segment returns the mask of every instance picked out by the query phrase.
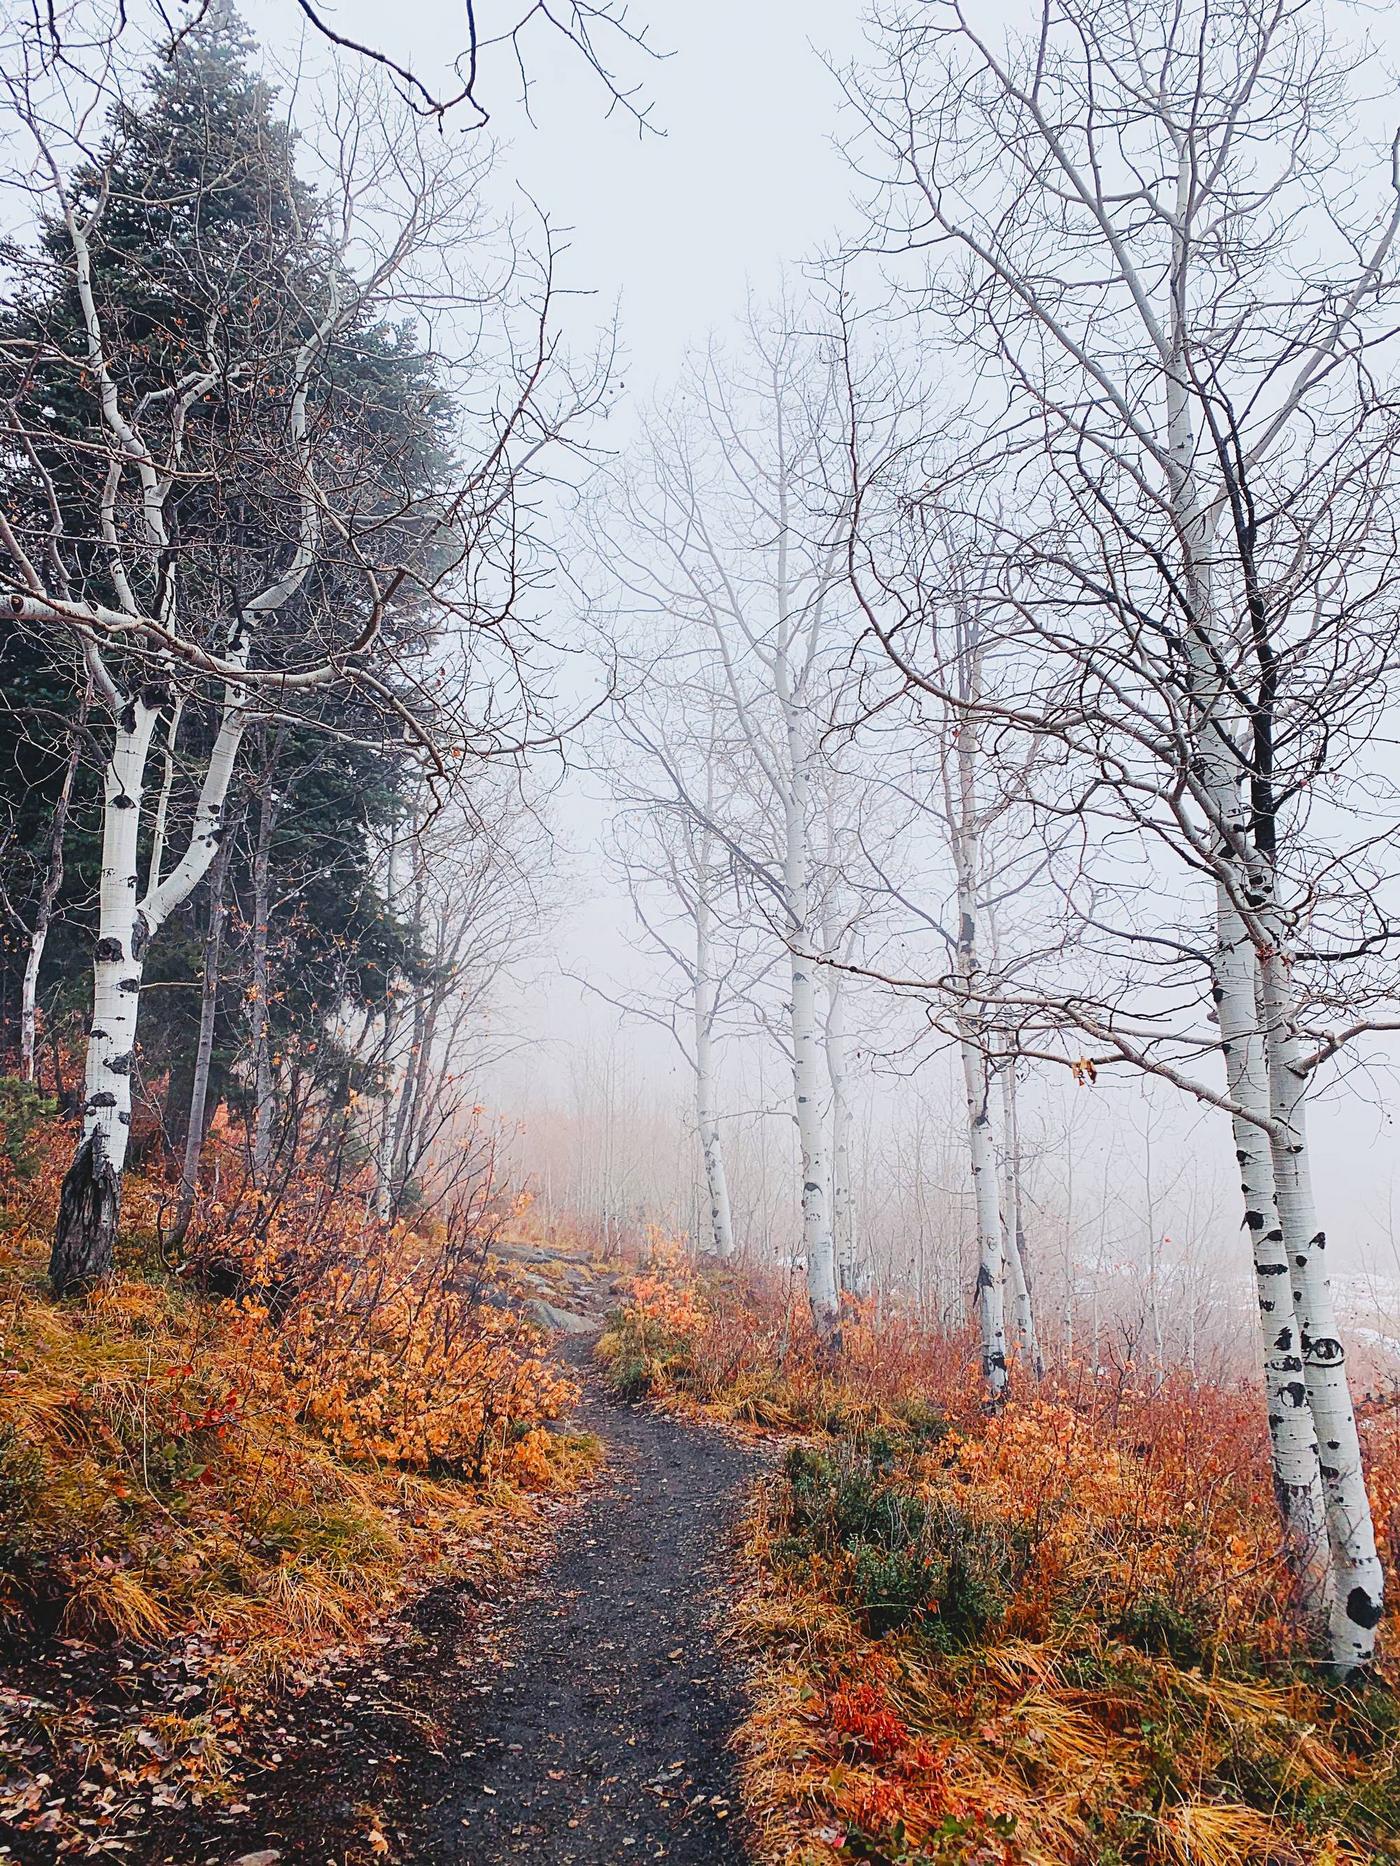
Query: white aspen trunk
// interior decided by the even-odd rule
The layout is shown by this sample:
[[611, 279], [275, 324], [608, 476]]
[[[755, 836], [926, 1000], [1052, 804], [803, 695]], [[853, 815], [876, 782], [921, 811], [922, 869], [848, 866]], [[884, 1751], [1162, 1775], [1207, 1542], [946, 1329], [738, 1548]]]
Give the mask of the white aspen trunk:
[[21, 1078], [27, 1083], [34, 1083], [36, 1075], [37, 988], [47, 937], [49, 921], [46, 915], [38, 914], [31, 931], [21, 985]]
[[[231, 686], [226, 692], [223, 716], [201, 789], [188, 846], [171, 874], [137, 903], [137, 850], [141, 800], [152, 735], [166, 696], [158, 690], [134, 695], [120, 706], [112, 752], [104, 776], [103, 842], [92, 1020], [87, 1047], [82, 1137], [62, 1187], [50, 1269], [51, 1285], [58, 1296], [90, 1284], [110, 1271], [120, 1215], [120, 1186], [131, 1126], [131, 1076], [135, 1054], [139, 997], [147, 947], [171, 912], [187, 899], [212, 862], [222, 835], [223, 809], [246, 719], [246, 696]], [[247, 632], [240, 629], [230, 658], [247, 656]]]
[[[1312, 1624], [1320, 1625], [1329, 1612], [1328, 1523], [1315, 1422], [1303, 1365], [1298, 1315], [1289, 1278], [1289, 1265], [1270, 1135], [1259, 1121], [1272, 1118], [1267, 1047], [1260, 1027], [1256, 953], [1223, 877], [1217, 884], [1217, 951], [1213, 991], [1230, 1094], [1239, 1107], [1257, 1118], [1233, 1117], [1232, 1124], [1244, 1206], [1244, 1223], [1251, 1241], [1263, 1349], [1265, 1392], [1274, 1486], [1290, 1565], [1296, 1577], [1302, 1611]], [[1206, 762], [1215, 779], [1216, 806], [1233, 825], [1242, 822], [1243, 802], [1239, 785], [1224, 777], [1221, 753]]]
[[[1309, 1385], [1299, 1380], [1301, 1351], [1299, 1320], [1289, 1278], [1272, 1143], [1259, 1121], [1235, 1116], [1233, 1128], [1259, 1301], [1273, 1477], [1287, 1555], [1297, 1579], [1302, 1610], [1315, 1625], [1329, 1612], [1330, 1583], [1326, 1561], [1331, 1516], [1324, 1513], [1325, 1498]], [[1186, 343], [1188, 250], [1180, 229], [1174, 235], [1170, 356], [1166, 373], [1167, 434], [1171, 463], [1169, 493], [1185, 552], [1183, 585], [1191, 612], [1185, 638], [1198, 717], [1194, 723], [1203, 780], [1216, 820], [1222, 864], [1246, 846], [1248, 823], [1242, 772], [1224, 717], [1229, 700], [1208, 645], [1213, 632], [1214, 533], [1201, 499], [1195, 471], [1196, 441]], [[1218, 874], [1216, 889], [1217, 943], [1214, 990], [1229, 1091], [1244, 1113], [1272, 1120], [1268, 1055], [1260, 1028], [1257, 958], [1235, 904], [1230, 882], [1244, 895], [1246, 878], [1238, 861], [1234, 875]], [[1186, 201], [1195, 181], [1184, 162], [1178, 184], [1179, 229], [1186, 225]]]
[[959, 1043], [968, 1113], [969, 1157], [977, 1232], [978, 1265], [977, 1304], [981, 1335], [983, 1371], [994, 1405], [1004, 1398], [1008, 1380], [1005, 1317], [1005, 1261], [990, 1120], [988, 1067], [969, 1019], [961, 1021]]
[[1044, 1377], [1045, 1365], [1037, 1335], [1032, 1294], [1026, 1260], [1014, 1054], [1008, 1053], [1001, 1069], [1003, 1138], [1004, 1225], [1007, 1262], [1019, 1352], [1038, 1382]]
[[50, 1279], [58, 1295], [105, 1275], [111, 1264], [119, 1216], [120, 1181], [128, 1146], [131, 1116], [131, 1077], [136, 1039], [137, 1011], [147, 934], [140, 922], [137, 893], [138, 834], [146, 764], [161, 705], [139, 694], [123, 706], [104, 776], [104, 801], [97, 940], [94, 956], [93, 1014], [87, 1042], [81, 1143], [63, 1183], [57, 1231], [50, 1263]]
[[[1234, 1117], [1233, 1128], [1246, 1223], [1251, 1243], [1263, 1344], [1265, 1392], [1274, 1487], [1290, 1565], [1297, 1578], [1301, 1606], [1312, 1622], [1319, 1625], [1327, 1612], [1330, 1591], [1328, 1537], [1316, 1433], [1305, 1379], [1270, 1137], [1255, 1121]], [[1219, 947], [1213, 988], [1230, 1095], [1242, 1108], [1269, 1114], [1268, 1059], [1258, 1017], [1254, 950], [1236, 908], [1222, 886], [1217, 905]]]
[[803, 1240], [807, 1285], [814, 1324], [824, 1338], [834, 1337], [839, 1327], [839, 1295], [830, 1212], [826, 1094], [824, 1090], [820, 1032], [808, 917], [805, 848], [790, 831], [785, 883], [790, 917], [790, 1031], [792, 1044], [795, 1115], [801, 1157]]
[[[834, 1245], [829, 1216], [829, 1185], [826, 1152], [826, 1114], [820, 1053], [820, 1036], [812, 960], [794, 950], [790, 956], [791, 1002], [791, 1030], [796, 1121], [801, 1155], [803, 1236], [808, 1291], [814, 1321], [822, 1336], [833, 1336], [839, 1325], [839, 1300]], [[798, 926], [793, 933], [794, 944], [802, 941], [806, 930]]]
[[[954, 971], [960, 992], [957, 1028], [968, 1117], [969, 1162], [977, 1233], [977, 1309], [981, 1335], [983, 1371], [993, 1406], [1003, 1401], [1008, 1383], [1005, 1301], [1006, 1265], [989, 1107], [990, 1077], [980, 1018], [972, 1004], [979, 964], [978, 888], [980, 865], [980, 825], [978, 812], [975, 729], [966, 712], [956, 720], [952, 750], [952, 770], [944, 768], [946, 812], [955, 872], [958, 925]], [[964, 702], [973, 703], [980, 693], [980, 664], [974, 624], [965, 614], [959, 616], [959, 676]]]
[[841, 1289], [861, 1297], [868, 1293], [870, 1278], [861, 1251], [857, 1232], [851, 1149], [852, 1115], [849, 1092], [849, 1043], [845, 1013], [845, 974], [828, 967], [828, 1012], [826, 1024], [826, 1058], [831, 1101], [832, 1160], [832, 1226]]
[[719, 990], [712, 972], [709, 903], [706, 878], [702, 874], [695, 906], [694, 1050], [697, 1129], [702, 1152], [709, 1203], [710, 1230], [714, 1252], [721, 1260], [733, 1256], [734, 1244], [731, 1206], [721, 1135], [717, 1116], [713, 1032]]
[[786, 661], [780, 653], [775, 666], [776, 684], [783, 711], [790, 775], [783, 799], [785, 841], [783, 883], [788, 922], [791, 993], [790, 1009], [795, 1115], [801, 1157], [803, 1241], [809, 1299], [814, 1323], [823, 1339], [834, 1342], [839, 1335], [840, 1301], [831, 1218], [830, 1175], [827, 1154], [827, 1101], [814, 969], [815, 933], [811, 912], [808, 754], [800, 710], [791, 695]]
[[1274, 1117], [1273, 1166], [1282, 1231], [1285, 1276], [1291, 1271], [1291, 1297], [1297, 1320], [1303, 1375], [1316, 1434], [1332, 1566], [1333, 1591], [1328, 1618], [1328, 1659], [1343, 1677], [1371, 1664], [1384, 1603], [1384, 1573], [1378, 1554], [1357, 1426], [1349, 1390], [1344, 1347], [1323, 1255], [1327, 1243], [1315, 1207], [1306, 1130], [1307, 1063], [1293, 1020], [1293, 995], [1281, 949], [1276, 945], [1262, 964], [1270, 1091]]

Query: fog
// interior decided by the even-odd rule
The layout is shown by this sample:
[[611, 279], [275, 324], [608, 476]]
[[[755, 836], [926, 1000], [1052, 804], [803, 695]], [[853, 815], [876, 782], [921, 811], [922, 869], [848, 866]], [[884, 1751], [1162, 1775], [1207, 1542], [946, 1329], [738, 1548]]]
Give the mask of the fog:
[[[638, 8], [630, 15], [661, 57], [621, 44], [606, 48], [620, 83], [646, 112], [645, 125], [615, 105], [570, 49], [538, 22], [526, 46], [531, 85], [528, 113], [508, 48], [487, 51], [482, 88], [502, 156], [493, 182], [503, 211], [540, 212], [568, 235], [564, 268], [571, 339], [585, 346], [617, 316], [622, 352], [618, 397], [598, 442], [625, 458], [643, 406], [668, 394], [686, 351], [727, 330], [749, 300], [761, 306], [855, 226], [838, 86], [827, 66], [857, 56], [863, 39], [858, 7], [825, 0], [693, 3]], [[536, 776], [556, 840], [542, 931], [544, 953], [518, 972], [496, 1012], [512, 1054], [492, 1068], [483, 1089], [506, 1121], [524, 1123], [518, 1159], [549, 1200], [582, 1197], [695, 1225], [699, 1196], [685, 1066], [667, 1035], [609, 1004], [621, 981], [646, 975], [629, 903], [604, 854], [610, 817], [605, 787], [588, 770], [585, 743], [540, 760]], [[1045, 1226], [1064, 1258], [1134, 1275], [1148, 1222], [1170, 1240], [1207, 1305], [1248, 1306], [1248, 1250], [1239, 1226], [1228, 1125], [1221, 1115], [1139, 1082], [1126, 1069], [1085, 1088], [1058, 1078], [1034, 1088], [1026, 1117]], [[1314, 1137], [1325, 1163], [1335, 1264], [1355, 1284], [1400, 1285], [1395, 1227], [1394, 1084], [1386, 1048], [1377, 1039], [1317, 1094]], [[947, 1042], [916, 1041], [922, 1014], [870, 991], [860, 995], [861, 1016], [902, 1033], [894, 1059], [871, 1068], [861, 1087], [861, 1122], [880, 1142], [867, 1150], [866, 1210], [877, 1227], [888, 1174], [913, 1171], [929, 1111], [947, 1111], [956, 1094]], [[392, 28], [396, 51], [428, 84], [446, 90], [461, 38], [461, 8], [450, 0], [425, 0], [391, 15], [368, 0], [344, 0], [333, 15], [338, 30], [378, 45]], [[778, 1234], [795, 1222], [791, 1203], [765, 1204], [771, 1161], [792, 1155], [791, 1120], [781, 1112], [748, 1125], [734, 1166], [753, 1225]], [[586, 700], [601, 679], [575, 592], [561, 575], [548, 619], [564, 692]], [[729, 1044], [721, 1069], [735, 1107], [781, 1109], [779, 1057], [744, 1061]], [[252, 6], [250, 23], [283, 62], [297, 57], [284, 6]], [[922, 1159], [932, 1183], [940, 1173], [932, 1138]], [[443, 135], [467, 134], [463, 121], [448, 117]], [[567, 532], [571, 500], [563, 495], [558, 519]], [[1379, 1310], [1400, 1309], [1383, 1288]]]

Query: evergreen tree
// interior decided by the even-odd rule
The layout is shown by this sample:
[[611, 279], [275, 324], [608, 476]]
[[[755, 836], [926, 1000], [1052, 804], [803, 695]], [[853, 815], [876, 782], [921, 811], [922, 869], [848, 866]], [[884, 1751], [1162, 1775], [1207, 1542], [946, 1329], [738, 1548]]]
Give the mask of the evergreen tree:
[[[117, 520], [145, 579], [135, 598], [156, 614], [167, 579], [178, 578], [184, 615], [227, 615], [278, 574], [296, 540], [299, 489], [287, 482], [285, 437], [294, 359], [342, 285], [321, 202], [295, 172], [296, 146], [253, 62], [253, 43], [233, 11], [221, 5], [155, 73], [138, 102], [114, 109], [102, 157], [72, 182], [75, 202], [92, 220], [91, 275], [116, 393], [180, 464], [167, 509], [170, 550], [140, 554], [141, 499], [124, 487]], [[266, 1033], [280, 1049], [297, 1029], [328, 1070], [337, 1066], [329, 1025], [346, 1000], [375, 1003], [393, 969], [417, 964], [409, 936], [386, 910], [372, 871], [409, 779], [402, 755], [378, 746], [359, 702], [329, 690], [285, 726], [265, 889], [281, 924], [267, 942]], [[98, 519], [104, 434], [83, 357], [84, 329], [67, 229], [53, 221], [35, 246], [5, 253], [10, 290], [0, 325], [0, 372], [20, 430], [41, 439], [0, 462], [0, 496], [28, 550], [60, 557], [67, 584], [85, 600], [110, 604], [119, 594]], [[343, 320], [315, 363], [308, 399], [316, 456], [354, 496], [380, 562], [424, 563], [452, 473], [451, 404], [410, 330], [366, 311]], [[0, 769], [0, 835], [5, 836], [12, 925], [0, 963], [0, 1008], [12, 1044], [25, 925], [39, 890], [73, 724], [76, 656], [71, 638], [9, 627], [0, 646], [0, 684], [11, 729]], [[145, 971], [151, 992], [134, 1069], [149, 1108], [163, 1082], [173, 1126], [182, 1126], [209, 908], [202, 892], [180, 910]], [[95, 924], [103, 752], [85, 741], [68, 819], [63, 880], [40, 990], [55, 1014], [80, 1002]], [[233, 933], [218, 995], [216, 1092], [247, 1048], [258, 782], [255, 763], [234, 787], [225, 816], [234, 839], [226, 882]], [[344, 642], [347, 618], [368, 617], [367, 584], [351, 552], [323, 547], [297, 593], [259, 632], [260, 661], [292, 666]], [[195, 684], [163, 713], [171, 775], [165, 808], [142, 822], [142, 877], [155, 855], [155, 819], [163, 815], [168, 840], [190, 819], [219, 718], [215, 695]], [[420, 657], [431, 641], [432, 615], [400, 599], [381, 622], [396, 666]], [[177, 392], [214, 350], [218, 375], [186, 408]], [[115, 650], [125, 680], [150, 675]]]

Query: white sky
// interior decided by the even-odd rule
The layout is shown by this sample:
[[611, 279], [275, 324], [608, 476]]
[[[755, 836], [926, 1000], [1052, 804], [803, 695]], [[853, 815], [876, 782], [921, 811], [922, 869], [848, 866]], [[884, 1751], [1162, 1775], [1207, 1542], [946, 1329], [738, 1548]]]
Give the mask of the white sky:
[[[861, 44], [861, 6], [851, 0], [636, 0], [630, 16], [669, 57], [655, 61], [614, 39], [617, 66], [652, 100], [651, 122], [659, 133], [642, 135], [622, 110], [605, 117], [607, 96], [574, 52], [543, 23], [532, 24], [526, 46], [532, 83], [533, 126], [518, 106], [519, 83], [507, 48], [487, 53], [481, 89], [492, 108], [492, 130], [503, 145], [501, 170], [548, 212], [555, 225], [574, 229], [570, 282], [597, 294], [600, 315], [620, 301], [629, 358], [628, 387], [644, 391], [672, 370], [686, 344], [732, 317], [750, 283], [761, 297], [773, 290], [782, 268], [821, 247], [846, 218], [848, 174], [830, 139], [836, 118], [836, 87], [812, 47], [845, 61]], [[394, 52], [435, 90], [452, 84], [446, 56], [462, 45], [461, 0], [416, 0], [395, 9], [377, 0], [342, 0], [322, 10], [341, 32]], [[254, 29], [269, 43], [284, 43], [290, 9], [278, 0], [250, 0], [244, 9]], [[522, 11], [519, 0], [479, 0], [482, 32]]]

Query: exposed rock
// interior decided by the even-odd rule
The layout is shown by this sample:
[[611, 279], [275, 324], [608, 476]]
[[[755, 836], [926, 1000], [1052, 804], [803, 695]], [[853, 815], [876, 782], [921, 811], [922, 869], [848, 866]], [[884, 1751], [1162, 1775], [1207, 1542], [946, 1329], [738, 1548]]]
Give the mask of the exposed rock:
[[522, 1242], [497, 1242], [491, 1248], [495, 1255], [518, 1263], [531, 1264], [543, 1264], [557, 1261], [550, 1253], [532, 1245]]
[[528, 1313], [543, 1327], [568, 1334], [578, 1334], [596, 1331], [599, 1325], [597, 1318], [584, 1315], [558, 1307], [547, 1301], [536, 1299], [526, 1305]]

